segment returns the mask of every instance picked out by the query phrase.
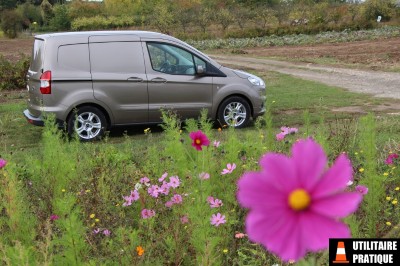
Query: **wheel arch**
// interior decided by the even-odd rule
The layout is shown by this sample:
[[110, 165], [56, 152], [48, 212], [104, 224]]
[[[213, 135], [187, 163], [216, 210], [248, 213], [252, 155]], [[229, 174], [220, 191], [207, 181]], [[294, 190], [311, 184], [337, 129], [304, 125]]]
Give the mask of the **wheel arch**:
[[250, 99], [246, 96], [242, 94], [238, 94], [239, 93], [235, 94], [231, 94], [226, 96], [220, 100], [213, 116], [213, 117], [216, 121], [218, 118], [218, 114], [222, 103], [229, 98], [234, 97], [239, 97], [243, 99], [249, 104], [251, 113], [251, 117], [253, 117], [254, 114], [253, 105]]
[[111, 120], [110, 115], [105, 108], [98, 104], [94, 103], [81, 103], [81, 104], [74, 106], [68, 114], [66, 121], [68, 122], [71, 116], [72, 115], [74, 114], [74, 110], [79, 108], [88, 106], [89, 107], [93, 107], [99, 109], [104, 115], [107, 121], [108, 129], [111, 127]]

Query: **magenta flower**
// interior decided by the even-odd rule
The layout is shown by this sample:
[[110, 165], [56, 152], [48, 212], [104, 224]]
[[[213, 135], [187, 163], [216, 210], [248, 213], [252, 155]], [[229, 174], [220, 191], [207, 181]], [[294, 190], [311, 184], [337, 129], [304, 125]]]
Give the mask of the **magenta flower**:
[[104, 229], [102, 233], [106, 236], [110, 236], [111, 232], [107, 229], [105, 229], [105, 231]]
[[219, 199], [215, 198], [211, 196], [210, 195], [207, 199], [208, 203], [209, 203], [211, 208], [217, 208], [222, 206], [223, 204], [223, 202]]
[[168, 175], [168, 174], [166, 171], [158, 180], [159, 182], [163, 182]]
[[98, 228], [93, 230], [93, 234], [97, 235], [101, 230], [102, 229]]
[[148, 188], [148, 194], [153, 197], [156, 198], [158, 197], [160, 188], [156, 185], [152, 185], [152, 186]]
[[191, 132], [189, 135], [192, 140], [193, 140], [192, 145], [195, 149], [199, 151], [202, 150], [202, 146], [209, 146], [210, 142], [206, 135], [200, 130], [196, 131], [198, 132]]
[[7, 162], [7, 161], [1, 158], [0, 159], [0, 169], [1, 169], [6, 166]]
[[220, 141], [214, 140], [213, 145], [216, 149], [217, 148], [220, 146]]
[[171, 199], [171, 201], [175, 204], [181, 204], [183, 200], [181, 195], [177, 194], [175, 194]]
[[170, 178], [170, 182], [167, 184], [171, 187], [175, 188], [179, 187], [180, 183], [180, 180], [178, 176], [171, 176]]
[[260, 161], [261, 171], [245, 173], [238, 182], [238, 201], [242, 206], [250, 209], [246, 219], [246, 230], [250, 240], [264, 245], [267, 249], [281, 257], [284, 261], [301, 259], [309, 251], [315, 252], [328, 247], [329, 238], [350, 238], [350, 231], [347, 225], [338, 220], [356, 211], [362, 199], [362, 194], [355, 192], [345, 192], [348, 181], [352, 179], [352, 167], [350, 161], [344, 153], [340, 155], [330, 169], [327, 169], [327, 157], [321, 147], [311, 139], [297, 141], [292, 148], [292, 156], [288, 157], [282, 154], [268, 153], [262, 157]]
[[210, 178], [210, 174], [205, 172], [203, 172], [199, 174], [199, 178], [202, 180], [205, 180]]
[[150, 209], [144, 209], [141, 211], [141, 215], [143, 219], [147, 219], [152, 217], [155, 216], [155, 211]]
[[366, 195], [368, 192], [368, 188], [365, 186], [361, 185], [357, 185], [355, 188], [355, 190], [363, 195]]
[[231, 164], [229, 163], [228, 162], [227, 167], [226, 169], [222, 169], [224, 170], [220, 173], [223, 175], [227, 174], [231, 174], [232, 173], [235, 168], [236, 170], [236, 165], [235, 163]]
[[137, 201], [139, 198], [139, 194], [137, 190], [133, 190], [129, 196], [123, 196], [123, 197], [125, 201], [122, 205], [125, 206], [129, 206], [131, 205], [133, 201]]
[[393, 164], [393, 159], [397, 159], [399, 156], [398, 154], [392, 153], [391, 154], [390, 153], [385, 161], [385, 163], [389, 165]]
[[279, 132], [281, 133], [276, 134], [276, 140], [278, 141], [282, 141], [285, 137], [286, 134], [282, 133], [284, 132]]
[[185, 215], [181, 217], [180, 216], [180, 220], [182, 224], [188, 223], [189, 221], [188, 217], [189, 216]]
[[160, 188], [159, 189], [159, 193], [166, 195], [170, 194], [169, 193], [170, 187], [168, 183], [164, 182]]
[[225, 215], [220, 214], [222, 213], [216, 213], [218, 214], [213, 214], [210, 220], [211, 224], [217, 227], [221, 224], [222, 224], [226, 223], [225, 216]]
[[140, 179], [140, 183], [143, 184], [147, 184], [151, 181], [150, 180], [148, 177], [144, 177]]
[[165, 207], [170, 208], [174, 205], [174, 202], [170, 201], [168, 201], [165, 203]]
[[50, 216], [50, 220], [53, 221], [60, 219], [59, 218], [59, 216], [55, 214], [53, 214]]

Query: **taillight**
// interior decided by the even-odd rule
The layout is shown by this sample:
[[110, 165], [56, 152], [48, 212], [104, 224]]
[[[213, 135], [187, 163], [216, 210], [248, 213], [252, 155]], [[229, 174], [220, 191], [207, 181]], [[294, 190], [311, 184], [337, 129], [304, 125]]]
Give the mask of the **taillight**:
[[51, 71], [45, 71], [40, 77], [40, 92], [43, 94], [51, 94]]

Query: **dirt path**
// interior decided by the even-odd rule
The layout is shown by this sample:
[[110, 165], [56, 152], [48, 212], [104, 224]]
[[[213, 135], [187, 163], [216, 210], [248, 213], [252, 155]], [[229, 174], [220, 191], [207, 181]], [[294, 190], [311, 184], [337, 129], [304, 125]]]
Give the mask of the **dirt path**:
[[232, 66], [239, 68], [250, 68], [259, 71], [274, 71], [295, 76], [305, 79], [320, 82], [329, 85], [344, 88], [352, 91], [371, 94], [377, 97], [384, 97], [400, 99], [400, 73], [361, 70], [322, 66], [309, 63], [294, 63], [249, 57], [249, 55], [240, 56], [236, 55], [214, 55], [213, 58], [222, 64]]

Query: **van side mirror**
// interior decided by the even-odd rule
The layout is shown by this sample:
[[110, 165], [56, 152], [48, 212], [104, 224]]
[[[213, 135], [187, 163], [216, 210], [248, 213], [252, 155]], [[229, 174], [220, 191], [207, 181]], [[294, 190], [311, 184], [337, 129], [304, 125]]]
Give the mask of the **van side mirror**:
[[205, 72], [204, 69], [202, 65], [197, 65], [196, 67], [196, 71], [198, 75], [202, 75], [206, 73]]

